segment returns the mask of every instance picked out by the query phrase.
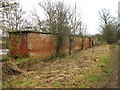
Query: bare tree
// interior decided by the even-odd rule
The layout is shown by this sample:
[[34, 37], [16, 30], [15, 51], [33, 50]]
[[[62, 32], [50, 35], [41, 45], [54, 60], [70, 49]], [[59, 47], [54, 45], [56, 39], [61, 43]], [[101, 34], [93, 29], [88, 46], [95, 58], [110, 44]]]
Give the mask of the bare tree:
[[[2, 29], [2, 37], [5, 36], [6, 38], [6, 42], [4, 46], [7, 48], [8, 48], [8, 41], [7, 43], [8, 39], [8, 35], [9, 36], [8, 32], [13, 31], [19, 31], [26, 30], [24, 29], [30, 25], [30, 24], [24, 17], [25, 13], [20, 6], [18, 2], [11, 0], [1, 0], [0, 3], [1, 4], [0, 11], [0, 23], [1, 21], [0, 26], [1, 31]], [[2, 48], [4, 48], [3, 46]]]
[[112, 16], [109, 9], [102, 9], [99, 13], [100, 18], [101, 22], [100, 27], [104, 29], [104, 27], [108, 25], [109, 24], [113, 24], [115, 21], [116, 20], [115, 17]]
[[56, 52], [57, 50], [57, 55], [59, 55], [59, 51], [62, 46], [62, 44], [63, 46], [65, 42], [67, 37], [69, 36], [71, 32], [70, 23], [72, 15], [69, 8], [66, 7], [63, 2], [54, 2], [49, 1], [45, 2], [42, 2], [38, 4], [44, 9], [44, 10], [46, 14], [48, 22], [49, 30], [51, 33], [56, 34], [57, 34], [58, 38], [57, 39], [57, 48]]
[[23, 11], [19, 4], [19, 3], [14, 1], [14, 2], [9, 1], [11, 0], [7, 0], [3, 1], [5, 0], [1, 1], [2, 5], [0, 12], [1, 14], [2, 19], [1, 17], [1, 22], [0, 27], [2, 28], [3, 32], [14, 31], [26, 30], [25, 29], [25, 27], [28, 26], [28, 21], [24, 18], [25, 12], [26, 11]]
[[46, 2], [44, 1], [39, 3], [39, 6], [42, 7], [44, 11], [46, 16], [46, 20], [42, 21], [36, 10], [35, 9], [33, 13], [32, 11], [32, 15], [35, 17], [32, 19], [36, 21], [34, 22], [38, 24], [34, 26], [37, 31], [48, 32], [49, 32], [53, 34], [57, 34], [58, 38], [57, 39], [57, 55], [59, 55], [59, 51], [64, 44], [65, 42], [66, 44], [66, 39], [72, 34], [79, 34], [80, 31], [81, 33], [81, 29], [82, 21], [80, 15], [81, 14], [77, 14], [76, 3], [74, 7], [75, 8], [67, 7], [66, 7], [64, 3], [59, 1], [57, 2], [52, 2], [51, 0], [47, 0]]
[[71, 9], [71, 15], [72, 13], [71, 18], [71, 33], [77, 35], [75, 34], [79, 34], [82, 30], [81, 25], [82, 27], [82, 21], [81, 14], [79, 13], [77, 13], [77, 5], [76, 2], [73, 9]]
[[100, 18], [101, 22], [100, 26], [102, 29], [102, 34], [103, 38], [106, 42], [110, 44], [116, 42], [117, 40], [117, 35], [118, 37], [117, 30], [116, 17], [113, 17], [110, 12], [110, 10], [106, 9], [102, 9], [99, 13]]
[[44, 32], [50, 32], [49, 29], [50, 28], [49, 25], [48, 19], [46, 20], [41, 20], [41, 18], [35, 8], [34, 11], [30, 12], [32, 13], [32, 18], [34, 25], [33, 26], [35, 30], [35, 31]]

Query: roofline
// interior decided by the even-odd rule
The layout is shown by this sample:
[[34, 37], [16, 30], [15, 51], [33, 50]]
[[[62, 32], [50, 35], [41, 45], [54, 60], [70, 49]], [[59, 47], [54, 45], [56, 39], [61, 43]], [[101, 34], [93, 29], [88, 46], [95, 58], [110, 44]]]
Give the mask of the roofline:
[[32, 31], [9, 31], [8, 33], [10, 34], [15, 33], [13, 34], [25, 33], [35, 33], [48, 34], [54, 34], [49, 32], [44, 32]]

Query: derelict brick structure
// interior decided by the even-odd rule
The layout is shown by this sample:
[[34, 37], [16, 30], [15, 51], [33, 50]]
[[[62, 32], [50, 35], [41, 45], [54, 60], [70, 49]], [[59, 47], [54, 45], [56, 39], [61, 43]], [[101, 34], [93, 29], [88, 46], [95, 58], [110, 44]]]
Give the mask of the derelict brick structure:
[[42, 59], [47, 58], [53, 56], [55, 56], [56, 52], [56, 35], [48, 34], [46, 34], [35, 32], [21, 31], [23, 32], [13, 32], [9, 33], [9, 46], [10, 56], [25, 56], [25, 57], [27, 56], [33, 58], [38, 58]]
[[29, 50], [28, 55], [29, 56], [32, 58], [38, 58], [42, 59], [47, 58], [53, 56], [57, 55], [56, 54], [56, 35], [49, 34], [35, 33], [28, 33], [28, 52]]
[[[36, 58], [43, 59], [55, 56], [56, 54], [56, 44], [57, 36], [55, 33], [54, 35], [52, 34], [36, 32], [24, 31], [20, 31], [22, 32], [10, 32], [9, 35], [9, 52], [10, 56], [15, 57], [13, 56], [18, 56], [18, 57], [20, 56], [25, 57]], [[83, 49], [82, 48], [82, 38], [77, 36], [76, 36], [72, 42], [71, 43], [73, 44], [70, 44], [69, 37], [68, 37], [65, 39], [63, 44], [60, 50], [60, 54], [62, 55], [67, 54], [69, 54], [69, 52], [79, 50]], [[88, 48], [90, 45], [90, 38], [83, 38], [84, 40], [83, 46], [84, 48]], [[69, 47], [72, 47], [70, 51]]]
[[85, 49], [91, 47], [91, 39], [89, 37], [85, 37], [83, 43], [84, 41], [83, 45], [83, 49]]
[[77, 51], [82, 49], [82, 38], [77, 36], [75, 37], [74, 38], [72, 42], [72, 49], [73, 53], [75, 51]]
[[10, 56], [28, 56], [28, 40], [27, 33], [22, 32], [24, 33], [15, 33], [13, 32], [9, 34], [9, 52]]
[[[63, 40], [63, 45], [61, 47], [60, 52], [59, 50], [60, 55], [68, 55], [69, 53], [69, 37], [66, 37], [64, 41]], [[61, 42], [60, 41], [60, 43], [61, 43]]]

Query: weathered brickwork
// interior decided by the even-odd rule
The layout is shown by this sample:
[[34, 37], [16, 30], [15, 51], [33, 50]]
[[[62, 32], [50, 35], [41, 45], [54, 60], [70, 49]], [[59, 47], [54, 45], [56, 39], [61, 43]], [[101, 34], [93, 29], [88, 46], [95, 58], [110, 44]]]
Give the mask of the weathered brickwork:
[[59, 53], [62, 55], [66, 55], [69, 54], [69, 37], [67, 37], [64, 41]]
[[88, 45], [90, 45], [90, 41], [89, 38], [84, 38], [84, 43], [83, 48], [85, 49], [91, 46]]
[[[44, 59], [55, 56], [56, 54], [56, 47], [57, 47], [56, 45], [57, 35], [50, 34], [46, 34], [35, 32], [29, 32], [19, 33], [15, 32], [17, 33], [10, 33], [9, 36], [9, 46], [10, 56], [27, 56], [31, 58], [35, 58]], [[69, 52], [74, 51], [80, 50], [82, 49], [82, 45], [83, 45], [83, 49], [85, 49], [91, 46], [92, 46], [92, 42], [91, 38], [89, 38], [87, 37], [82, 39], [81, 37], [75, 36], [70, 45], [70, 41], [68, 36], [66, 39], [65, 39], [63, 44], [59, 52], [62, 55], [69, 54]], [[70, 48], [71, 46], [71, 50]]]
[[53, 56], [55, 56], [56, 52], [56, 42], [55, 44], [56, 40], [56, 35], [47, 34], [37, 33], [29, 33], [28, 36], [28, 44], [29, 56], [32, 58], [38, 58], [42, 59], [47, 58]]
[[14, 33], [13, 34], [9, 34], [9, 43], [8, 41], [9, 45], [9, 52], [10, 56], [28, 56], [27, 52], [28, 54], [27, 41], [27, 34], [17, 33], [18, 34]]
[[17, 54], [18, 56], [19, 52], [18, 54], [19, 50], [19, 45], [20, 47], [19, 42], [20, 39], [17, 39], [18, 35], [16, 35], [12, 34], [12, 36], [10, 33], [9, 38], [9, 47], [10, 45], [9, 49], [10, 53], [11, 56], [15, 56]]
[[79, 50], [81, 50], [82, 46], [82, 38], [80, 37], [75, 37], [73, 43], [72, 48], [74, 51]]

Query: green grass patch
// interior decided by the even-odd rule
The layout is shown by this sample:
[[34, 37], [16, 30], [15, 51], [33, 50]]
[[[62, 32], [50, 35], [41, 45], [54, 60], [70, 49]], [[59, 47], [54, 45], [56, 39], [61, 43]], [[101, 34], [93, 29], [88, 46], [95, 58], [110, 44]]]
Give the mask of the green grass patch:
[[75, 56], [71, 57], [70, 57], [65, 60], [69, 61], [74, 61], [75, 60]]
[[97, 83], [99, 81], [100, 77], [97, 75], [83, 75], [81, 78], [90, 83]]
[[23, 77], [25, 78], [15, 80], [11, 82], [7, 82], [3, 83], [2, 87], [4, 88], [13, 87], [18, 87], [23, 85], [27, 85], [31, 84], [28, 79], [27, 77]]
[[58, 66], [54, 66], [50, 68], [52, 71], [57, 70], [59, 70], [59, 67]]
[[4, 60], [2, 61], [6, 60], [10, 60], [12, 58], [8, 56], [0, 58], [0, 61]]
[[18, 58], [13, 61], [17, 64], [25, 62], [31, 60], [28, 58]]
[[99, 75], [100, 79], [98, 83], [98, 85], [101, 85], [99, 87], [97, 86], [99, 88], [102, 88], [103, 84], [104, 85], [108, 82], [109, 78], [112, 73], [112, 70], [113, 60], [108, 52], [107, 54], [101, 55], [99, 55], [99, 60], [96, 64], [97, 69], [98, 68], [100, 68], [101, 71]]
[[6, 41], [0, 41], [0, 44], [6, 44], [8, 42]]
[[54, 83], [53, 84], [52, 82], [51, 87], [56, 88], [60, 87], [59, 88], [62, 86], [61, 85], [61, 84], [57, 82]]
[[73, 80], [72, 80], [68, 83], [71, 85], [66, 87], [84, 88], [89, 88], [93, 87], [102, 88], [103, 86], [104, 85], [108, 82], [110, 74], [112, 73], [112, 65], [113, 61], [111, 57], [110, 59], [110, 55], [107, 51], [106, 54], [102, 55], [104, 54], [98, 56], [99, 58], [99, 59], [94, 66], [95, 67], [89, 67], [94, 69], [89, 69], [89, 71], [80, 75], [74, 77]]
[[45, 71], [52, 71], [59, 70], [59, 67], [57, 66], [53, 66], [49, 67], [45, 67], [44, 70]]
[[80, 53], [81, 52], [74, 52], [74, 54], [69, 57], [65, 58], [66, 61], [70, 61], [71, 62], [75, 60], [84, 54]]
[[18, 80], [13, 80], [9, 82], [3, 82], [2, 87], [3, 88], [10, 88], [13, 87], [11, 88], [16, 87], [17, 88], [28, 85], [32, 85], [33, 86], [38, 85], [38, 82], [30, 80], [30, 77], [23, 77], [25, 78], [16, 79]]
[[113, 61], [112, 63], [112, 57], [111, 59], [109, 55], [100, 55], [99, 58], [99, 62], [95, 65], [101, 68], [103, 72], [107, 74], [108, 75], [110, 75], [112, 72], [112, 65]]
[[96, 83], [98, 83], [101, 79], [99, 75], [78, 75], [74, 77], [73, 80], [72, 79], [69, 83], [70, 86], [66, 86], [66, 87], [73, 88], [90, 88], [90, 86], [95, 87]]

